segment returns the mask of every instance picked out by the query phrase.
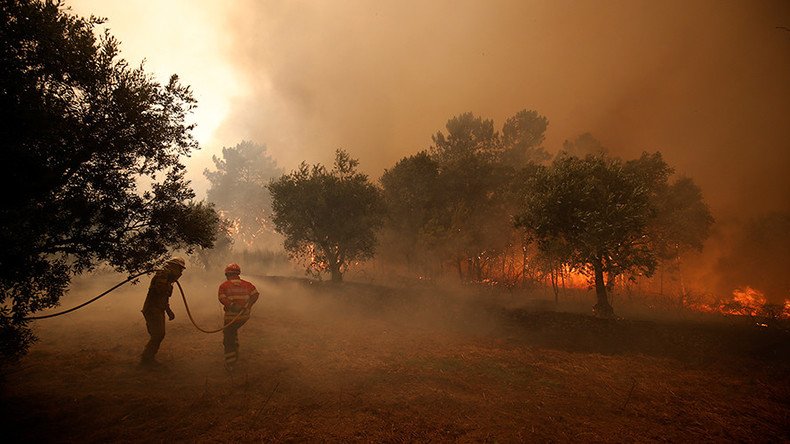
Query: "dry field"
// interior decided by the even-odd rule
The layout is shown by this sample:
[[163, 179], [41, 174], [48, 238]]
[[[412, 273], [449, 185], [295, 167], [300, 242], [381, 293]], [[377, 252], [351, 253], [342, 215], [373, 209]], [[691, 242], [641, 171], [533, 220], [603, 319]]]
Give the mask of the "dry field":
[[[603, 321], [584, 315], [531, 310], [502, 303], [492, 294], [476, 295], [469, 290], [401, 289], [355, 284], [341, 286], [310, 285], [300, 280], [252, 278], [265, 295], [240, 333], [241, 363], [232, 375], [223, 370], [221, 336], [200, 333], [190, 325], [180, 299], [171, 301], [178, 317], [170, 324], [159, 358], [166, 367], [155, 371], [140, 368], [136, 361], [147, 338], [140, 308], [147, 283], [127, 288], [73, 315], [37, 322], [39, 341], [2, 384], [3, 442], [140, 442], [327, 441], [423, 442], [428, 441], [569, 442], [786, 442], [790, 440], [790, 333], [779, 326], [759, 327], [742, 319], [712, 323], [633, 320]], [[216, 282], [202, 283], [183, 278], [197, 320], [205, 327], [216, 327], [221, 322], [214, 294]], [[83, 282], [63, 304], [66, 308], [92, 294]]]

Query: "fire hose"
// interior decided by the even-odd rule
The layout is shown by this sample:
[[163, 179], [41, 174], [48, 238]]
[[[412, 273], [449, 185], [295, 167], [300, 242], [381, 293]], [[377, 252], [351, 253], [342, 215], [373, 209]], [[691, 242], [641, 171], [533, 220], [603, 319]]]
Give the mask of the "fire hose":
[[[66, 310], [56, 313], [38, 316], [32, 316], [21, 318], [24, 320], [37, 320], [56, 317], [70, 313], [88, 305], [100, 299], [125, 284], [143, 275], [152, 273], [160, 270], [154, 269], [138, 273], [117, 284], [93, 298], [81, 304]], [[189, 318], [194, 327], [200, 331], [208, 334], [220, 332], [231, 325], [247, 310], [248, 306], [246, 304], [239, 313], [229, 322], [223, 325], [221, 328], [213, 330], [206, 330], [197, 325], [190, 311], [183, 289], [178, 281], [174, 281], [177, 285], [186, 309]]]
[[90, 304], [96, 301], [110, 293], [119, 287], [145, 274], [149, 274], [157, 270], [154, 269], [142, 272], [131, 276], [122, 282], [119, 283], [95, 297], [77, 306], [70, 309], [55, 313], [46, 315], [24, 317], [23, 320], [36, 320], [50, 318], [60, 316], [74, 311]]
[[218, 329], [212, 330], [206, 330], [197, 325], [197, 324], [193, 318], [186, 299], [185, 294], [179, 282], [175, 281], [177, 285], [186, 309], [189, 318], [195, 328], [202, 332], [210, 334], [219, 332], [223, 330], [231, 325], [248, 309], [246, 304], [239, 313], [229, 322], [224, 325]]

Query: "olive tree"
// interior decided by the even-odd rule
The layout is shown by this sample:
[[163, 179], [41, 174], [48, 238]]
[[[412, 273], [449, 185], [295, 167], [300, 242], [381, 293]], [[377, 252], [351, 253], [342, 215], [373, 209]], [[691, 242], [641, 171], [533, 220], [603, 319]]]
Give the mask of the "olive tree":
[[103, 20], [75, 16], [58, 2], [12, 0], [0, 2], [0, 145], [4, 157], [0, 171], [6, 185], [0, 189], [0, 245], [0, 315], [0, 335], [4, 359], [21, 356], [32, 339], [24, 319], [32, 312], [58, 305], [72, 278], [104, 263], [121, 272], [132, 273], [150, 268], [171, 250], [212, 246], [218, 218], [211, 206], [194, 200], [194, 194], [184, 177], [182, 158], [198, 147], [184, 118], [196, 106], [190, 90], [173, 75], [165, 85], [156, 81], [140, 67], [132, 68], [119, 55], [119, 43], [107, 32], [97, 36], [94, 29]]
[[587, 156], [583, 158], [562, 154], [548, 167], [538, 168], [524, 184], [522, 212], [516, 216], [516, 225], [527, 229], [536, 241], [540, 251], [560, 253], [563, 261], [572, 267], [588, 272], [596, 290], [597, 303], [593, 309], [601, 316], [613, 316], [613, 310], [607, 296], [607, 276], [610, 282], [615, 276], [626, 274], [650, 276], [655, 270], [659, 259], [667, 254], [670, 246], [700, 248], [713, 220], [699, 192], [688, 192], [682, 201], [671, 195], [679, 190], [698, 190], [690, 179], [682, 178], [670, 184], [671, 169], [658, 152], [627, 162], [601, 154]]
[[298, 169], [270, 182], [268, 188], [272, 196], [273, 220], [276, 230], [285, 237], [284, 246], [291, 256], [306, 263], [307, 271], [318, 273], [329, 271], [333, 282], [342, 281], [343, 274], [351, 262], [366, 260], [373, 256], [376, 244], [376, 231], [383, 223], [384, 209], [381, 194], [378, 188], [369, 181], [368, 176], [357, 171], [358, 161], [351, 158], [344, 150], [338, 150], [333, 168], [329, 170], [319, 164], [310, 166], [303, 162]]

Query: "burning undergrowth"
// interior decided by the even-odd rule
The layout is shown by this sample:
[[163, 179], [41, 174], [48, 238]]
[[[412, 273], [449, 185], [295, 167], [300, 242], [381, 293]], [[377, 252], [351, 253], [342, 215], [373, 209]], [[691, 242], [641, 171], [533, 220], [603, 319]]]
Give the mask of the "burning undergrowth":
[[744, 316], [754, 318], [763, 318], [767, 320], [790, 320], [790, 299], [785, 300], [782, 304], [777, 304], [769, 303], [763, 292], [747, 286], [742, 289], [737, 289], [733, 291], [731, 298], [718, 300], [712, 303], [693, 303], [688, 305], [689, 309], [707, 313], [717, 313], [729, 316]]

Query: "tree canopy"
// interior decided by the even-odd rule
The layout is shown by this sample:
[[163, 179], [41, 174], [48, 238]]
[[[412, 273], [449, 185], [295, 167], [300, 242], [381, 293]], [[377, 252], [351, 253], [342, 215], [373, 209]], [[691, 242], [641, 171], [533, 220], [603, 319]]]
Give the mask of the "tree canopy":
[[522, 110], [505, 121], [502, 131], [502, 142], [503, 148], [502, 159], [503, 163], [517, 167], [521, 167], [531, 164], [540, 164], [550, 159], [549, 155], [542, 146], [548, 125], [548, 119], [533, 110]]
[[367, 176], [357, 171], [358, 161], [351, 158], [344, 150], [337, 150], [333, 168], [329, 170], [319, 164], [309, 166], [303, 162], [298, 169], [271, 182], [268, 186], [272, 196], [275, 228], [278, 232], [285, 236], [284, 247], [293, 257], [306, 262], [308, 272], [330, 271], [332, 281], [342, 281], [343, 274], [351, 262], [369, 259], [373, 256], [376, 244], [376, 231], [383, 224], [384, 210], [380, 191], [369, 180]]
[[384, 173], [381, 180], [388, 209], [388, 226], [397, 242], [392, 242], [413, 262], [416, 253], [424, 254], [428, 248], [430, 254], [455, 265], [461, 278], [470, 281], [483, 279], [483, 269], [513, 243], [512, 215], [514, 208], [511, 186], [517, 171], [549, 157], [541, 146], [548, 123], [547, 119], [534, 111], [523, 110], [505, 121], [501, 134], [495, 130], [493, 121], [467, 112], [448, 119], [444, 131], [438, 131], [432, 138], [433, 144], [428, 150], [403, 159]]
[[383, 197], [387, 207], [386, 229], [389, 235], [384, 237], [392, 240], [392, 245], [398, 255], [402, 255], [410, 265], [415, 265], [432, 245], [434, 240], [427, 231], [431, 221], [437, 217], [438, 195], [434, 192], [439, 186], [439, 165], [425, 150], [416, 154], [399, 160], [392, 168], [385, 171], [380, 180], [383, 190]]
[[271, 234], [275, 233], [272, 221], [271, 196], [266, 187], [270, 180], [281, 176], [283, 172], [268, 154], [266, 146], [247, 141], [243, 141], [235, 146], [222, 148], [222, 157], [213, 156], [215, 171], [205, 170], [204, 174], [211, 184], [206, 199], [215, 204], [225, 218], [229, 219], [235, 240], [239, 240], [248, 246], [267, 244], [272, 241]]
[[668, 251], [670, 245], [700, 247], [707, 234], [712, 220], [700, 193], [689, 192], [684, 195], [668, 195], [680, 189], [697, 189], [688, 179], [683, 178], [670, 185], [669, 178], [672, 170], [656, 152], [628, 162], [601, 154], [591, 155], [581, 158], [565, 154], [559, 156], [550, 167], [537, 169], [532, 178], [524, 183], [523, 208], [516, 220], [516, 225], [527, 229], [537, 242], [541, 251], [553, 253], [570, 266], [589, 273], [595, 285], [597, 298], [596, 313], [609, 317], [613, 312], [607, 297], [606, 286], [614, 277], [625, 274], [649, 276], [654, 272], [662, 252]]
[[166, 84], [158, 83], [140, 67], [132, 68], [119, 56], [119, 43], [107, 32], [97, 36], [94, 29], [102, 19], [77, 17], [58, 3], [27, 0], [13, 0], [0, 2], [0, 142], [5, 157], [0, 169], [6, 184], [0, 191], [3, 204], [0, 210], [0, 244], [0, 285], [5, 355], [23, 351], [29, 335], [22, 319], [32, 312], [57, 305], [72, 277], [105, 262], [119, 271], [136, 272], [152, 266], [171, 250], [211, 246], [218, 219], [211, 206], [194, 201], [180, 159], [198, 146], [185, 119], [196, 104], [188, 87], [181, 85], [174, 74]]

